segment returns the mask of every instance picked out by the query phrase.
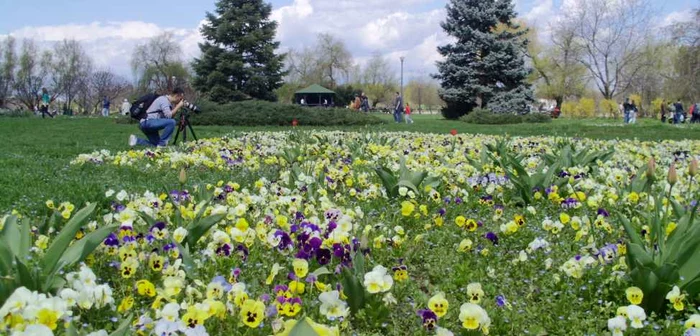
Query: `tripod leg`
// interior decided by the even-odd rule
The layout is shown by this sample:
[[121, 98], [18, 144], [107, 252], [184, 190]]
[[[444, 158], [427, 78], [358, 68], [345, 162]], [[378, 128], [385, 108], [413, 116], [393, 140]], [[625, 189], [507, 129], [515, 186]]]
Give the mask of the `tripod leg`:
[[173, 144], [176, 144], [181, 131], [181, 128], [179, 124], [178, 125], [178, 126], [175, 137], [174, 136]]
[[191, 125], [188, 120], [187, 124], [187, 128], [188, 127], [192, 135], [192, 136], [196, 142], [198, 140], [193, 129]]

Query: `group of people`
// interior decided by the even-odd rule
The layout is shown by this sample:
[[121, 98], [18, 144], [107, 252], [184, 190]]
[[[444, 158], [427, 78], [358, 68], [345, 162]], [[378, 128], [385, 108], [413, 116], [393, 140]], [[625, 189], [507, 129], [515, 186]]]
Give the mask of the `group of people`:
[[[678, 124], [686, 122], [688, 119], [688, 113], [690, 118], [689, 123], [700, 123], [700, 111], [698, 103], [692, 104], [687, 113], [684, 110], [683, 104], [679, 100], [675, 103], [664, 101], [662, 102], [660, 107], [661, 121], [663, 123], [670, 122], [668, 123]], [[636, 117], [639, 112], [634, 100], [626, 98], [624, 103], [619, 106], [619, 108], [624, 114], [624, 120], [625, 124], [634, 124], [636, 121]]]
[[[684, 110], [683, 105], [679, 99], [676, 103], [674, 103], [663, 101], [661, 105], [661, 122], [665, 123], [666, 122], [677, 124], [683, 123], [687, 120], [687, 116]], [[689, 107], [688, 113], [690, 116], [690, 123], [696, 123], [700, 122], [700, 112], [699, 108], [698, 103], [694, 103]]]
[[638, 109], [636, 105], [634, 100], [631, 100], [631, 103], [629, 98], [626, 98], [624, 103], [620, 106], [620, 108], [624, 114], [624, 123], [627, 124], [632, 124], [636, 123], [636, 118], [638, 111]]
[[[52, 101], [52, 99], [47, 89], [42, 87], [41, 95], [39, 97], [39, 104], [35, 107], [35, 111], [37, 114], [41, 113], [43, 119], [47, 116], [54, 118], [58, 113], [58, 111], [54, 109], [53, 111], [50, 110]], [[103, 117], [109, 117], [110, 113], [111, 102], [107, 96], [103, 96], [102, 107], [101, 113]], [[119, 111], [124, 115], [128, 115], [131, 107], [131, 105], [128, 100], [125, 98]], [[66, 105], [64, 105], [64, 114], [69, 114], [69, 107]]]
[[366, 96], [364, 92], [363, 91], [360, 95], [356, 94], [355, 93], [355, 98], [351, 103], [349, 107], [354, 110], [360, 110], [364, 112], [369, 112], [370, 107], [368, 97]]

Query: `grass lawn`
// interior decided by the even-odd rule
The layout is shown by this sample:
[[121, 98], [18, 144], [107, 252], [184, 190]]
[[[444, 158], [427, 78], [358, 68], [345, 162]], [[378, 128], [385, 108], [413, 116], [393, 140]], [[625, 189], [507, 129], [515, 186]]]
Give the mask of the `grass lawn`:
[[[126, 150], [128, 134], [139, 132], [134, 125], [116, 124], [112, 119], [64, 118], [50, 119], [28, 118], [1, 118], [0, 123], [0, 142], [4, 145], [0, 155], [0, 214], [15, 208], [38, 210], [45, 200], [50, 198], [57, 202], [70, 201], [77, 204], [100, 198], [106, 189], [151, 190], [163, 190], [165, 181], [176, 181], [177, 172], [153, 172], [119, 168], [108, 165], [100, 166], [70, 167], [69, 162], [79, 154], [102, 149], [113, 151]], [[459, 133], [477, 133], [499, 135], [529, 136], [538, 135], [581, 137], [605, 139], [636, 139], [653, 141], [668, 139], [700, 139], [700, 129], [696, 127], [664, 125], [654, 120], [641, 120], [637, 125], [623, 126], [620, 120], [556, 120], [550, 124], [484, 125], [473, 125], [455, 121], [446, 121], [435, 115], [422, 115], [414, 114], [415, 125], [394, 124], [388, 114], [381, 117], [388, 121], [385, 125], [365, 127], [325, 128], [361, 131], [406, 131], [446, 133], [455, 128]], [[221, 136], [234, 131], [249, 131], [258, 130], [275, 131], [290, 130], [292, 127], [232, 127], [211, 126], [194, 128], [200, 138]], [[207, 172], [189, 177], [195, 181], [213, 181], [227, 178], [224, 172]]]

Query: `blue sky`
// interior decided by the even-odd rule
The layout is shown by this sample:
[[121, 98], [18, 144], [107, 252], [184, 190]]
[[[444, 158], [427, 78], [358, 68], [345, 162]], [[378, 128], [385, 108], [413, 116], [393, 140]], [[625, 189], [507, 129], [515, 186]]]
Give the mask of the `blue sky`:
[[[129, 59], [135, 46], [165, 31], [171, 31], [182, 46], [184, 57], [189, 59], [198, 55], [198, 43], [202, 41], [198, 29], [206, 12], [214, 9], [215, 0], [0, 0], [0, 11], [3, 15], [0, 25], [0, 40], [9, 34], [19, 39], [32, 38], [44, 49], [65, 38], [77, 39], [94, 59], [97, 67], [109, 69], [128, 76], [130, 72]], [[273, 0], [273, 18], [279, 22], [278, 35], [283, 51], [291, 48], [300, 49], [313, 43], [315, 34], [330, 33], [344, 40], [360, 65], [374, 53], [379, 53], [394, 60], [405, 55], [407, 76], [423, 76], [432, 72], [437, 58], [436, 47], [448, 41], [439, 25], [444, 18], [445, 0]], [[533, 26], [544, 27], [559, 14], [562, 2], [576, 0], [515, 0], [517, 12]], [[692, 8], [700, 4], [697, 0], [649, 0], [658, 10], [657, 22], [686, 18]]]
[[[0, 0], [0, 13], [3, 13], [3, 18], [0, 22], [0, 33], [6, 34], [12, 31], [26, 26], [59, 25], [69, 23], [89, 23], [95, 21], [137, 21], [152, 22], [163, 26], [181, 28], [195, 26], [203, 17], [205, 11], [210, 11], [214, 9], [214, 1], [200, 0], [33, 0], [29, 1], [19, 0]], [[665, 14], [698, 6], [698, 1], [688, 0], [670, 0], [662, 1], [654, 0], [653, 4], [660, 7]], [[446, 1], [424, 1], [424, 3], [406, 8], [410, 11], [423, 11], [443, 7]], [[530, 0], [515, 1], [521, 14], [531, 10], [536, 1]], [[271, 0], [274, 9], [291, 4], [292, 0]], [[367, 12], [371, 15], [371, 8], [367, 8]], [[123, 10], [128, 7], [137, 10]], [[562, 1], [554, 1], [555, 6]]]

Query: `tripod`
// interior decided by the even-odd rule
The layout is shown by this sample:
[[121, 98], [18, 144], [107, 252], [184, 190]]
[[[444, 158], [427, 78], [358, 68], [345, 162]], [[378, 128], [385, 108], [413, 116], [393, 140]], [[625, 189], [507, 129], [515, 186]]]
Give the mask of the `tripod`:
[[181, 131], [183, 136], [182, 139], [183, 143], [187, 141], [187, 128], [191, 133], [193, 138], [196, 142], [198, 140], [194, 131], [189, 121], [189, 114], [187, 110], [183, 110], [180, 116], [177, 127], [177, 131], [174, 139], [173, 144], [177, 143], [179, 135], [180, 135]]

